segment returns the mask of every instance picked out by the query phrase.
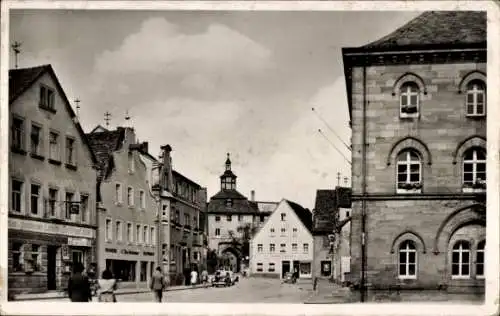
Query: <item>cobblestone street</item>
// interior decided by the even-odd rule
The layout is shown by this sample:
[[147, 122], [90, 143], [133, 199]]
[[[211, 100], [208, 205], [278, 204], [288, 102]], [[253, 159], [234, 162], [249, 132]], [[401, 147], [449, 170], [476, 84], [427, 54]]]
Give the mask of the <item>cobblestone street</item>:
[[[207, 303], [211, 302], [216, 303], [303, 303], [310, 294], [312, 287], [310, 282], [302, 284], [281, 284], [280, 280], [276, 279], [252, 278], [241, 279], [235, 286], [224, 288], [225, 287], [213, 288], [202, 288], [190, 290], [172, 291], [164, 293], [164, 301], [168, 302], [183, 303], [187, 302], [198, 303]], [[153, 297], [152, 293], [138, 293], [136, 294], [127, 294], [118, 296], [118, 301], [123, 302], [143, 302], [152, 301]]]

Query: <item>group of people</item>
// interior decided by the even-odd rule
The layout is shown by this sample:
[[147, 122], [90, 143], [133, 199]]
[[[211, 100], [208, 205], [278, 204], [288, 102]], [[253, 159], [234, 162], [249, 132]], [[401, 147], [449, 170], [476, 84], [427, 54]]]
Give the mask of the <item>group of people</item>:
[[[94, 282], [92, 281], [93, 272], [88, 273], [84, 273], [84, 266], [80, 263], [76, 263], [73, 268], [73, 273], [69, 279], [67, 288], [68, 296], [72, 302], [90, 302], [93, 298], [93, 294], [94, 290], [99, 301], [100, 302], [116, 302], [115, 290], [117, 289], [117, 280], [113, 278], [113, 274], [108, 270], [103, 271], [102, 276]], [[95, 288], [93, 291], [92, 287], [93, 283]]]

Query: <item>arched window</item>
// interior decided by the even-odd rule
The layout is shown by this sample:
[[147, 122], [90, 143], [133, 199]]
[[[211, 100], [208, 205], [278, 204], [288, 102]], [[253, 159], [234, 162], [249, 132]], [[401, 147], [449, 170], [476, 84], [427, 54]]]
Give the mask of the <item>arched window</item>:
[[401, 86], [400, 91], [400, 113], [402, 117], [407, 116], [414, 116], [418, 115], [419, 107], [419, 88], [417, 84], [413, 82], [406, 82]]
[[476, 277], [479, 278], [484, 278], [484, 267], [485, 261], [484, 252], [485, 246], [485, 242], [484, 240], [480, 242], [479, 243], [477, 247], [476, 260]]
[[399, 270], [398, 272], [399, 278], [416, 278], [417, 256], [416, 248], [414, 242], [409, 240], [406, 240], [400, 244], [399, 249]]
[[421, 188], [421, 160], [419, 154], [414, 150], [404, 150], [398, 155], [397, 160], [397, 186], [398, 192], [420, 192]]
[[468, 116], [481, 116], [485, 115], [486, 95], [486, 89], [484, 82], [480, 80], [473, 80], [467, 84], [466, 99], [466, 112]]
[[486, 189], [486, 153], [483, 149], [479, 148], [471, 148], [464, 153], [463, 160], [463, 181], [464, 189], [470, 188], [475, 189]]
[[468, 242], [462, 240], [456, 242], [453, 247], [452, 252], [451, 269], [453, 278], [468, 278], [470, 275], [470, 246]]

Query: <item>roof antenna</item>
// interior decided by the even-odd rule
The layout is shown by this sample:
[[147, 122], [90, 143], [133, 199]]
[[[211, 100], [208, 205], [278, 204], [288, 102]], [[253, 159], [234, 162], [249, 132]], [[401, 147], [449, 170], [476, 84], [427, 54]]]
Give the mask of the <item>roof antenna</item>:
[[78, 98], [73, 101], [76, 103], [76, 113], [78, 120], [79, 118], [79, 112], [80, 108], [79, 103], [80, 105], [81, 100], [79, 100]]
[[109, 123], [111, 115], [111, 112], [110, 114], [107, 110], [104, 114], [105, 118], [104, 119], [106, 123], [106, 126], [109, 127]]
[[15, 67], [17, 70], [18, 66], [18, 56], [21, 52], [20, 46], [21, 48], [22, 43], [15, 41], [11, 46], [14, 52], [15, 56]]

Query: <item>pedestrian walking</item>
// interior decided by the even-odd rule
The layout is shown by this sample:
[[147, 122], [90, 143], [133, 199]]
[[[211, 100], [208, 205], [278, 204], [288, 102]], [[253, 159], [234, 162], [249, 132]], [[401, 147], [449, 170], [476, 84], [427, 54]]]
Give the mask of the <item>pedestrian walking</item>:
[[192, 270], [191, 273], [191, 285], [193, 286], [197, 284], [198, 274], [199, 273], [195, 270]]
[[205, 287], [207, 287], [208, 283], [208, 271], [205, 269], [204, 269], [201, 274], [201, 279], [204, 286]]
[[83, 264], [79, 263], [76, 263], [73, 268], [73, 273], [68, 281], [68, 287], [67, 289], [69, 298], [73, 302], [88, 302], [92, 300], [90, 284], [88, 277], [83, 274], [84, 268]]
[[162, 272], [160, 267], [157, 267], [155, 272], [153, 273], [150, 284], [150, 288], [154, 293], [156, 302], [162, 302], [162, 300], [163, 292], [166, 287], [165, 277], [164, 276]]
[[97, 280], [97, 294], [99, 302], [117, 302], [115, 292], [117, 288], [117, 279], [113, 278], [113, 274], [109, 270], [105, 269], [102, 274], [102, 278]]

